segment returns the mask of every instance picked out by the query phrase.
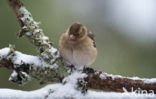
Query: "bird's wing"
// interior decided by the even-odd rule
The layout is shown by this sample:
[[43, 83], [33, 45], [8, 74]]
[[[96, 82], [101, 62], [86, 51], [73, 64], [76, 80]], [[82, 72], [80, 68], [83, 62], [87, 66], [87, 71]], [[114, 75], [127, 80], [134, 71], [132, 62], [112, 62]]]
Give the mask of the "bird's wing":
[[96, 47], [95, 40], [95, 36], [92, 32], [88, 32], [88, 36], [93, 40], [93, 44], [95, 48]]

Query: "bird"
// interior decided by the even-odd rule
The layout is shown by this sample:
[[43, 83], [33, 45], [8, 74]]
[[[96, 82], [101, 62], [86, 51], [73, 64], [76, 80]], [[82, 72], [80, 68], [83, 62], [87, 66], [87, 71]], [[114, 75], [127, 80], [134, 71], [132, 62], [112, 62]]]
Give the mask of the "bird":
[[96, 46], [94, 38], [94, 34], [90, 32], [88, 32], [87, 27], [79, 23], [73, 23], [66, 31], [66, 32], [62, 34], [59, 40], [59, 51], [61, 56], [65, 62], [67, 64], [73, 66], [77, 69], [84, 69], [84, 68], [89, 66], [96, 60], [97, 52]]

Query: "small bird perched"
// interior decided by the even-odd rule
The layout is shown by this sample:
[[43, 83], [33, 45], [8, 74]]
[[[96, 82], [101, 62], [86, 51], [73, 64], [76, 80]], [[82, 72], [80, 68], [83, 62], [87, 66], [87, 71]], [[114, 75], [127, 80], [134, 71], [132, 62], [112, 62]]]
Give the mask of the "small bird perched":
[[97, 55], [97, 51], [94, 40], [94, 35], [92, 33], [88, 32], [87, 28], [83, 25], [78, 23], [73, 23], [68, 29], [60, 38], [59, 43], [59, 50], [61, 55], [67, 64], [72, 65], [77, 69], [82, 69], [86, 66], [88, 66], [92, 64], [95, 60]]

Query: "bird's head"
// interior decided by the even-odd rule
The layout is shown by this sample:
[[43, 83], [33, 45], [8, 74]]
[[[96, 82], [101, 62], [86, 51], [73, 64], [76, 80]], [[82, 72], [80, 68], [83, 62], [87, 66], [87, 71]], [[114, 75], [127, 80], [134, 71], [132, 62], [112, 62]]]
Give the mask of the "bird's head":
[[87, 35], [87, 29], [84, 25], [77, 23], [72, 24], [69, 28], [68, 32], [68, 36], [69, 40], [74, 41], [83, 40]]

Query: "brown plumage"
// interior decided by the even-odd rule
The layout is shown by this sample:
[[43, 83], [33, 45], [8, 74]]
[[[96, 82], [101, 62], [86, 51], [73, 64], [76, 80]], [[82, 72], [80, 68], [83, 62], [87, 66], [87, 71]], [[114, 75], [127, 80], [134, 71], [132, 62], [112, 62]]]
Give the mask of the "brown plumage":
[[80, 68], [78, 69], [85, 67], [83, 66], [88, 66], [92, 64], [95, 60], [97, 55], [97, 50], [95, 46], [94, 37], [94, 35], [92, 33], [88, 32], [87, 28], [81, 24], [77, 23], [75, 23], [71, 25], [67, 31], [63, 34], [62, 35], [60, 38], [59, 43], [59, 50], [61, 55], [67, 64], [72, 65], [73, 65], [77, 68]]

